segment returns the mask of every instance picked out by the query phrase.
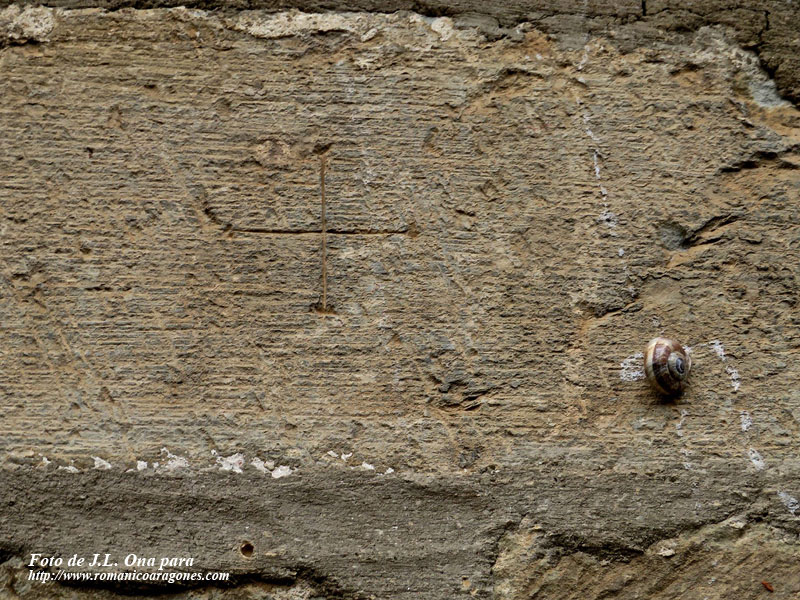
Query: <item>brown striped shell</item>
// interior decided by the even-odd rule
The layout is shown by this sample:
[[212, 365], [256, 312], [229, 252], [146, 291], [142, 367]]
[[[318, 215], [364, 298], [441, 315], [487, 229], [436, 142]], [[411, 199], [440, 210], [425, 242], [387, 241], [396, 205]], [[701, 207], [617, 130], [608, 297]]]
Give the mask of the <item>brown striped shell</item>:
[[648, 342], [644, 355], [644, 368], [646, 377], [653, 389], [666, 396], [676, 396], [681, 394], [686, 386], [691, 367], [691, 357], [684, 347], [677, 341], [669, 338], [657, 337]]

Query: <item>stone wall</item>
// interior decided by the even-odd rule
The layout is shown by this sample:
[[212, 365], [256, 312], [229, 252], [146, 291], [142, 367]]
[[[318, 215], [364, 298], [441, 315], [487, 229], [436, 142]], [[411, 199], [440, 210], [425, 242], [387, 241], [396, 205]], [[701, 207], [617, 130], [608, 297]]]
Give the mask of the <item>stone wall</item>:
[[[187, 5], [62, 0], [43, 6], [0, 3], [0, 407], [0, 597], [85, 599], [159, 595], [189, 599], [710, 598], [795, 598], [800, 592], [800, 331], [800, 6], [795, 2], [508, 2], [203, 2]], [[27, 579], [32, 554], [194, 557], [194, 570], [231, 572], [229, 585], [45, 584]], [[666, 334], [690, 346], [694, 365], [689, 390], [677, 401], [658, 399], [643, 379], [640, 355], [650, 337]]]

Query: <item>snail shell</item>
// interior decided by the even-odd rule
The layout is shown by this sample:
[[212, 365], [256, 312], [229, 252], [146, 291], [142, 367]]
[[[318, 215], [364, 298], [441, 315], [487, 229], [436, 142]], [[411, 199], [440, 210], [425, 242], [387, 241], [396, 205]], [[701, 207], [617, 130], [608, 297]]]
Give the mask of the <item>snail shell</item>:
[[691, 367], [691, 359], [689, 354], [683, 346], [674, 339], [658, 337], [651, 340], [648, 344], [644, 354], [644, 368], [646, 377], [652, 387], [665, 396], [676, 396], [682, 393], [687, 383]]

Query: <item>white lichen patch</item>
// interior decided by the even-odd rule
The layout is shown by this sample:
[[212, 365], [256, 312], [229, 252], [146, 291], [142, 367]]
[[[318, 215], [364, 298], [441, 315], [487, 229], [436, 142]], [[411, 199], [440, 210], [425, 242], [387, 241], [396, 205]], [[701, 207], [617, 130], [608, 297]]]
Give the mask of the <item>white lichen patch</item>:
[[682, 438], [684, 434], [683, 430], [683, 426], [688, 415], [689, 414], [687, 410], [683, 409], [680, 413], [680, 419], [675, 426], [677, 435]]
[[748, 411], [744, 410], [740, 412], [741, 428], [742, 432], [746, 432], [749, 430], [753, 423], [751, 416]]
[[760, 77], [756, 77], [748, 82], [748, 87], [754, 101], [760, 106], [764, 108], [774, 108], [786, 106], [790, 106], [789, 102], [780, 97], [774, 80], [768, 78], [764, 79]]
[[161, 450], [161, 454], [166, 454], [168, 461], [163, 465], [162, 469], [166, 471], [173, 471], [189, 467], [189, 462], [185, 457], [181, 457], [171, 453], [165, 446]]
[[96, 456], [91, 456], [94, 461], [94, 469], [104, 470], [108, 470], [112, 468], [112, 465], [107, 461], [101, 458]]
[[728, 374], [734, 391], [738, 391], [741, 383], [741, 379], [739, 374], [737, 370], [729, 365], [725, 367]]
[[40, 6], [27, 6], [22, 10], [19, 5], [11, 5], [0, 12], [0, 39], [4, 38], [15, 43], [22, 43], [28, 41], [45, 42], [49, 41], [47, 36], [53, 31], [56, 22], [53, 9]]
[[699, 48], [694, 57], [696, 63], [704, 66], [708, 64], [718, 64], [722, 56], [728, 58], [734, 69], [745, 78], [752, 100], [761, 107], [770, 109], [791, 105], [786, 100], [782, 99], [778, 93], [775, 82], [761, 66], [761, 62], [756, 53], [742, 49], [734, 40], [728, 39], [722, 30], [712, 27], [704, 27], [699, 29], [696, 38], [696, 43]]
[[[227, 18], [200, 11], [188, 11], [182, 8], [170, 9], [183, 18], [200, 19], [263, 39], [277, 39], [296, 36], [305, 37], [320, 34], [340, 32], [344, 35], [352, 36], [354, 41], [365, 43], [380, 35], [382, 41], [408, 50], [427, 51], [442, 44], [450, 44], [468, 41], [473, 42], [479, 37], [478, 31], [457, 27], [450, 17], [429, 17], [413, 13], [378, 14], [369, 12], [339, 12], [307, 13], [296, 9], [272, 13], [259, 10], [240, 11], [235, 17]], [[369, 67], [373, 60], [363, 57], [357, 61], [361, 67]]]
[[[607, 227], [612, 229], [618, 226], [618, 216], [613, 212], [609, 210], [606, 205], [600, 215], [597, 219], [598, 223], [602, 223]], [[605, 188], [601, 188], [601, 192], [605, 197], [606, 193]]]
[[620, 365], [620, 380], [628, 382], [644, 379], [645, 375], [643, 362], [644, 358], [644, 354], [642, 352], [638, 352], [625, 358]]
[[137, 460], [136, 469], [138, 471], [142, 471], [147, 469], [148, 465], [147, 461]]
[[455, 32], [452, 19], [444, 17], [433, 18], [430, 24], [431, 29], [435, 32], [439, 34], [441, 40], [445, 41], [451, 38]]
[[794, 497], [783, 491], [779, 491], [778, 495], [781, 500], [792, 515], [795, 516], [798, 511], [800, 511], [800, 502]]
[[719, 358], [720, 358], [724, 361], [727, 359], [725, 354], [724, 347], [719, 340], [711, 340], [708, 344]]
[[266, 462], [259, 458], [260, 457], [256, 457], [251, 460], [250, 464], [257, 470], [265, 474], [270, 473], [274, 465], [268, 467]]
[[322, 33], [338, 31], [363, 34], [368, 31], [367, 24], [364, 18], [360, 19], [350, 13], [306, 13], [295, 10], [284, 12], [268, 14], [247, 11], [243, 12], [230, 22], [233, 29], [245, 32], [255, 37], [267, 39], [273, 39], [315, 33]]
[[271, 474], [272, 478], [277, 479], [288, 476], [292, 474], [294, 470], [290, 467], [286, 465], [281, 465], [273, 470]]
[[687, 449], [682, 449], [681, 452], [684, 456], [686, 460], [682, 463], [685, 470], [694, 470], [694, 465], [690, 462], [690, 457], [693, 453]]
[[228, 471], [241, 474], [245, 462], [244, 457], [241, 453], [236, 453], [226, 457], [216, 456], [216, 463], [221, 471]]
[[765, 467], [765, 463], [762, 457], [758, 451], [752, 448], [748, 449], [748, 455], [752, 463], [757, 470], [763, 470]]
[[663, 549], [659, 550], [658, 554], [663, 557], [670, 557], [674, 555], [675, 553], [675, 549], [673, 548], [661, 548]]
[[734, 391], [735, 393], [739, 390], [741, 383], [741, 377], [737, 369], [728, 363], [728, 361], [723, 344], [718, 340], [711, 340], [707, 345], [712, 349], [722, 362], [726, 364], [726, 372], [728, 375]]

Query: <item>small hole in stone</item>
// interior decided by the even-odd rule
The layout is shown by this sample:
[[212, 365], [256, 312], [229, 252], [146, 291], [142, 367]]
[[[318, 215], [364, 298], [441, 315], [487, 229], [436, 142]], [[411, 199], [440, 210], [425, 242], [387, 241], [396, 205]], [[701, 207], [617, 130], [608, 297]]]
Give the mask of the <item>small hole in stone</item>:
[[244, 558], [251, 558], [254, 552], [254, 547], [252, 543], [248, 541], [244, 541], [240, 547], [240, 552]]

